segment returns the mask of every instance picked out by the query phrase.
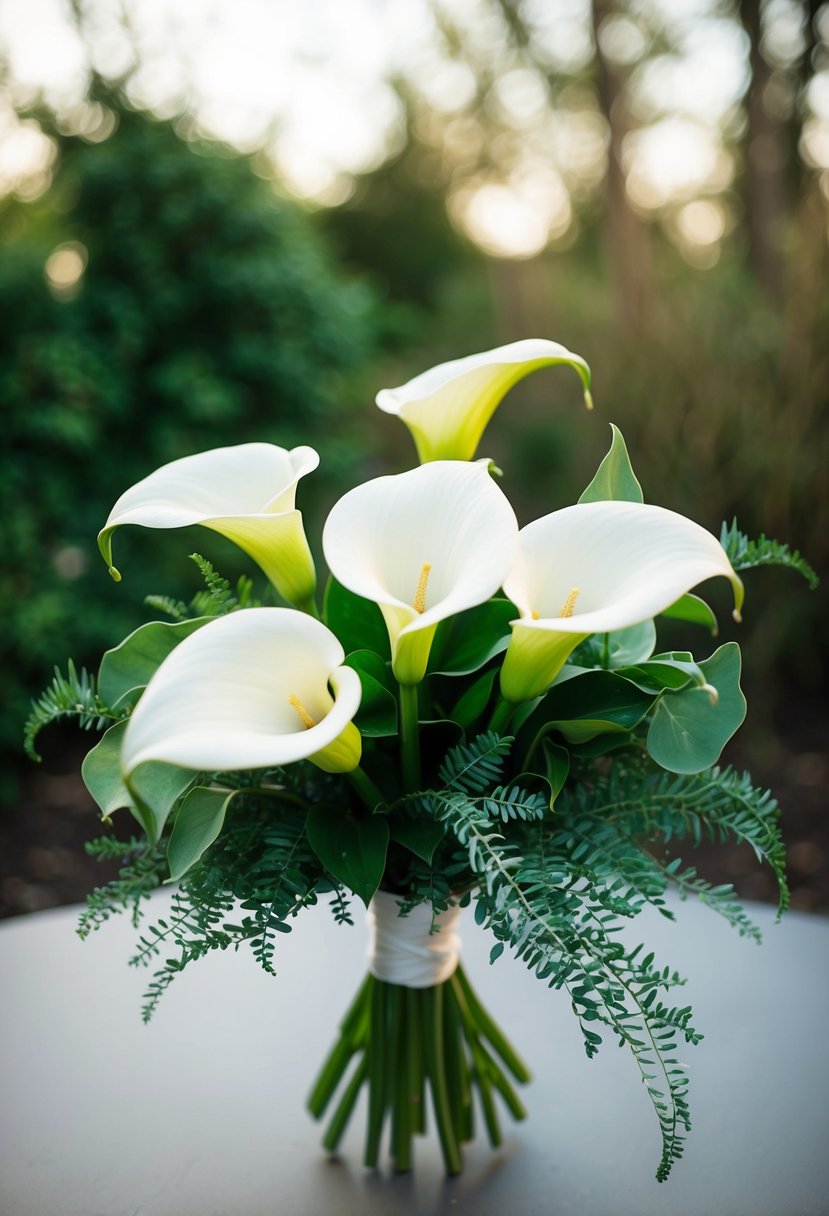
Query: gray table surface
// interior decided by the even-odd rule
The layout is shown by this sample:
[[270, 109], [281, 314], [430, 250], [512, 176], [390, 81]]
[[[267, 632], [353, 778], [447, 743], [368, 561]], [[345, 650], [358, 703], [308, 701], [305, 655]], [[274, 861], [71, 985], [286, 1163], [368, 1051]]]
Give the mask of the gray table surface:
[[[333, 1161], [319, 1147], [320, 1130], [303, 1109], [307, 1089], [342, 1012], [364, 971], [364, 928], [337, 927], [325, 907], [305, 912], [282, 945], [279, 978], [265, 977], [247, 953], [213, 955], [176, 979], [149, 1028], [140, 1023], [140, 998], [148, 975], [125, 966], [136, 934], [122, 917], [82, 944], [73, 933], [76, 909], [42, 913], [0, 926], [0, 974], [5, 978], [0, 1020], [0, 1216], [353, 1216], [470, 1213], [480, 1216], [549, 1212], [561, 1216], [825, 1216], [829, 1211], [827, 1020], [829, 921], [791, 913], [778, 927], [769, 908], [752, 909], [766, 936], [761, 949], [740, 938], [705, 907], [679, 905], [678, 925], [653, 916], [636, 932], [690, 979], [686, 991], [706, 1040], [682, 1054], [691, 1066], [693, 1127], [685, 1156], [665, 1186], [653, 1181], [660, 1145], [655, 1120], [631, 1056], [610, 1043], [588, 1062], [565, 996], [549, 991], [509, 957], [488, 966], [489, 940], [468, 920], [463, 929], [465, 963], [474, 984], [534, 1068], [535, 1079], [525, 1092], [530, 1120], [514, 1126], [505, 1115], [506, 1145], [494, 1154], [479, 1140], [465, 1151], [466, 1169], [460, 1179], [444, 1180], [435, 1139], [418, 1140], [414, 1176], [362, 1168], [360, 1117]], [[158, 896], [153, 908], [163, 914], [167, 896]]]

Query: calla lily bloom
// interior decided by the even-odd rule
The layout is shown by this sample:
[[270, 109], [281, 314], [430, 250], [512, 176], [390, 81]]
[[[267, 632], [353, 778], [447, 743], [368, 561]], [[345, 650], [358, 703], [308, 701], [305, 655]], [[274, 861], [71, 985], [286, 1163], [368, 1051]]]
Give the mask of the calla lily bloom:
[[511, 505], [489, 475], [489, 461], [470, 462], [437, 461], [400, 474], [372, 480], [348, 492], [332, 509], [323, 531], [323, 548], [331, 573], [346, 588], [379, 604], [390, 638], [394, 676], [403, 685], [415, 685], [424, 677], [435, 629], [441, 620], [486, 601], [498, 589], [516, 557], [518, 526]]
[[152, 759], [196, 770], [233, 770], [280, 765], [308, 758], [328, 772], [352, 772], [361, 756], [361, 736], [352, 721], [361, 700], [361, 684], [357, 672], [345, 666], [342, 645], [326, 626], [307, 614], [287, 608], [258, 608], [241, 610], [216, 619], [182, 641], [158, 667], [129, 720], [121, 751], [121, 767], [126, 783], [137, 766]]
[[300, 512], [294, 508], [298, 479], [317, 468], [320, 456], [310, 446], [290, 450], [264, 443], [252, 443], [216, 449], [170, 462], [130, 488], [118, 499], [98, 537], [99, 548], [115, 580], [121, 576], [112, 564], [112, 532], [126, 523], [153, 528], [177, 528], [199, 523], [229, 538], [256, 561], [284, 599], [298, 606], [308, 606], [315, 590], [315, 571]]
[[634, 502], [602, 501], [575, 505], [543, 517], [521, 530], [519, 538], [520, 557], [504, 582], [504, 593], [519, 607], [520, 619], [512, 622], [512, 635], [501, 672], [501, 693], [510, 702], [529, 700], [545, 692], [574, 648], [591, 634], [623, 629], [654, 617], [703, 580], [722, 574], [733, 586], [736, 620], [743, 600], [743, 586], [717, 539], [699, 525], [670, 510]]
[[450, 459], [469, 460], [473, 458], [486, 425], [504, 396], [518, 381], [539, 368], [566, 363], [580, 375], [584, 388], [585, 403], [592, 408], [590, 393], [590, 369], [584, 360], [561, 345], [547, 339], [526, 339], [484, 352], [441, 364], [419, 375], [398, 388], [380, 390], [375, 403], [386, 412], [400, 417], [412, 434], [421, 462]]

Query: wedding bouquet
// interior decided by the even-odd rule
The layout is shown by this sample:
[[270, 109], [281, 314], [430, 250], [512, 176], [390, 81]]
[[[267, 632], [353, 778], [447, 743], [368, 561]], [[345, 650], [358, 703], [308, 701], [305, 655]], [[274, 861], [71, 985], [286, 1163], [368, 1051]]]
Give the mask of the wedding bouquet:
[[664, 912], [668, 887], [706, 902], [744, 936], [760, 937], [729, 887], [713, 886], [663, 846], [668, 841], [734, 838], [748, 843], [778, 876], [781, 910], [787, 900], [777, 804], [744, 775], [716, 766], [723, 746], [744, 720], [739, 647], [729, 641], [698, 660], [687, 650], [657, 652], [655, 617], [669, 617], [716, 635], [715, 612], [692, 588], [717, 576], [729, 582], [738, 621], [745, 568], [778, 562], [814, 577], [797, 553], [764, 538], [752, 543], [733, 524], [716, 537], [662, 506], [645, 505], [620, 431], [581, 499], [521, 528], [488, 460], [474, 458], [484, 428], [510, 386], [545, 365], [568, 364], [581, 378], [589, 406], [590, 371], [583, 359], [549, 340], [528, 340], [438, 366], [376, 399], [412, 431], [421, 465], [356, 486], [332, 507], [321, 539], [330, 572], [319, 609], [314, 562], [295, 501], [298, 482], [319, 464], [315, 450], [249, 443], [185, 457], [156, 471], [120, 496], [98, 539], [113, 578], [112, 534], [124, 524], [167, 529], [199, 524], [233, 540], [259, 565], [271, 584], [260, 602], [248, 577], [232, 587], [196, 554], [207, 587], [189, 605], [156, 595], [146, 602], [168, 619], [147, 622], [104, 656], [96, 679], [68, 664], [34, 706], [27, 728], [29, 752], [42, 725], [66, 714], [105, 732], [83, 762], [83, 777], [108, 827], [113, 813], [126, 808], [142, 828], [141, 838], [105, 835], [88, 847], [96, 856], [120, 860], [119, 878], [92, 893], [79, 929], [83, 937], [118, 910], [131, 909], [136, 926], [148, 893], [165, 881], [177, 883], [170, 912], [140, 938], [135, 963], [157, 965], [146, 997], [145, 1019], [178, 972], [211, 951], [248, 944], [263, 969], [273, 973], [278, 940], [301, 910], [328, 896], [335, 921], [352, 924], [351, 896], [367, 905], [372, 942], [369, 970], [310, 1095], [310, 1110], [320, 1117], [337, 1098], [323, 1143], [334, 1151], [364, 1085], [368, 1092], [365, 1164], [377, 1165], [385, 1126], [396, 1170], [411, 1168], [413, 1135], [424, 1132], [430, 1104], [448, 1173], [457, 1173], [479, 1109], [493, 1145], [501, 1139], [496, 1098], [518, 1119], [525, 1114], [514, 1085], [529, 1080], [528, 1069], [479, 1001], [459, 961], [455, 922], [464, 905], [493, 937], [492, 962], [508, 948], [548, 987], [566, 991], [590, 1057], [606, 1037], [629, 1047], [654, 1106], [664, 1142], [656, 1177], [666, 1179], [689, 1127], [686, 1075], [678, 1045], [698, 1042], [689, 1007], [670, 1003], [681, 978], [642, 947], [627, 948], [618, 930], [649, 904]]

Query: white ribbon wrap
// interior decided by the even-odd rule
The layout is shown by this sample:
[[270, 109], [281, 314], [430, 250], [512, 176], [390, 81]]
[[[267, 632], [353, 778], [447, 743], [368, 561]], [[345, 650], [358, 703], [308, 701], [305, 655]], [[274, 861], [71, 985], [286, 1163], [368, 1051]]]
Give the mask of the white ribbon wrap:
[[404, 917], [399, 916], [400, 897], [378, 889], [370, 902], [367, 913], [369, 932], [369, 969], [371, 974], [381, 980], [410, 988], [426, 988], [442, 983], [452, 975], [458, 965], [461, 940], [453, 930], [462, 909], [455, 903], [434, 918], [440, 930], [430, 934], [434, 911], [429, 903], [420, 904]]

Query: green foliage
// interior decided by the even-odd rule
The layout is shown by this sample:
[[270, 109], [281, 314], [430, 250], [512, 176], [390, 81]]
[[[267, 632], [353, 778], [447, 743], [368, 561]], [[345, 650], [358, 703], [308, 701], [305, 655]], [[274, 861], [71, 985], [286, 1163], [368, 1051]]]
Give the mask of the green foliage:
[[306, 830], [308, 842], [321, 863], [334, 878], [354, 892], [367, 907], [384, 875], [389, 837], [389, 826], [382, 815], [354, 816], [340, 805], [317, 804], [307, 813]]
[[[657, 966], [641, 945], [630, 950], [619, 939], [620, 928], [650, 903], [667, 916], [663, 895], [671, 885], [685, 898], [694, 896], [726, 918], [740, 934], [759, 941], [759, 933], [738, 902], [731, 886], [714, 886], [678, 858], [664, 861], [648, 847], [656, 839], [733, 838], [748, 843], [773, 869], [781, 886], [781, 908], [787, 901], [777, 803], [729, 770], [682, 776], [656, 772], [639, 758], [619, 761], [612, 769], [579, 766], [578, 780], [566, 783], [557, 798], [555, 816], [548, 815], [545, 799], [501, 780], [511, 741], [489, 734], [450, 751], [442, 768], [443, 789], [417, 794], [406, 801], [446, 825], [463, 848], [475, 885], [476, 919], [496, 936], [493, 959], [507, 946], [548, 986], [568, 991], [581, 1026], [587, 1055], [594, 1055], [602, 1040], [596, 1026], [603, 1025], [633, 1053], [655, 1109], [664, 1143], [656, 1178], [663, 1181], [683, 1150], [684, 1132], [690, 1127], [686, 1074], [677, 1057], [678, 1042], [698, 1043], [689, 1007], [668, 1004], [659, 997], [683, 981], [669, 968]], [[410, 901], [430, 897], [423, 875]], [[506, 836], [499, 825], [512, 821]]]
[[644, 500], [641, 486], [633, 471], [626, 445], [621, 432], [618, 427], [611, 423], [612, 436], [611, 447], [599, 466], [595, 476], [578, 500], [580, 503], [613, 500], [628, 501], [642, 503]]
[[702, 687], [692, 684], [683, 688], [664, 691], [656, 705], [647, 735], [647, 746], [651, 755], [660, 766], [672, 772], [688, 773], [699, 772], [717, 762], [724, 746], [743, 722], [746, 711], [746, 702], [740, 687], [741, 657], [739, 647], [733, 642], [722, 646], [709, 658], [698, 663], [706, 681]]
[[132, 774], [128, 788], [125, 784], [121, 773], [120, 754], [123, 736], [128, 723], [121, 721], [109, 729], [85, 757], [82, 767], [82, 775], [87, 788], [99, 807], [105, 820], [118, 810], [128, 808], [142, 826], [151, 842], [158, 842], [168, 818], [182, 796], [196, 778], [196, 773], [175, 765], [152, 761], [141, 764]]
[[72, 717], [83, 730], [102, 730], [120, 716], [113, 712], [97, 693], [95, 678], [82, 667], [79, 674], [70, 658], [65, 676], [56, 665], [53, 680], [33, 703], [24, 728], [24, 750], [31, 760], [39, 762], [41, 758], [36, 749], [35, 742], [40, 731], [50, 723]]
[[756, 540], [752, 540], [739, 530], [735, 518], [729, 526], [724, 522], [721, 529], [720, 540], [735, 570], [739, 571], [756, 567], [773, 565], [786, 567], [800, 573], [806, 580], [813, 591], [819, 584], [819, 579], [815, 571], [797, 550], [793, 550], [786, 544], [768, 538], [762, 534]]
[[[191, 592], [178, 564], [181, 535], [127, 531], [122, 543], [124, 585], [111, 583], [93, 541], [118, 495], [161, 463], [224, 444], [263, 439], [289, 447], [312, 437], [323, 457], [320, 473], [302, 490], [307, 511], [343, 483], [359, 452], [343, 434], [356, 378], [374, 347], [378, 315], [368, 286], [342, 275], [306, 213], [278, 196], [244, 159], [182, 142], [172, 124], [133, 112], [109, 92], [98, 97], [115, 119], [115, 134], [95, 145], [56, 130], [48, 114], [40, 116], [59, 149], [53, 188], [31, 205], [10, 197], [0, 202], [0, 310], [5, 318], [0, 343], [0, 381], [6, 441], [0, 461], [0, 508], [4, 521], [4, 559], [0, 582], [0, 613], [5, 625], [0, 651], [6, 706], [0, 743], [16, 748], [28, 701], [47, 676], [55, 654], [72, 653], [89, 667], [98, 653], [141, 623], [142, 617], [128, 587], [148, 584], [150, 568], [174, 591], [173, 618]], [[76, 292], [52, 295], [43, 267], [55, 247], [68, 241], [84, 246], [87, 265]], [[233, 578], [249, 566], [223, 539], [212, 535], [210, 556], [229, 553]]]

